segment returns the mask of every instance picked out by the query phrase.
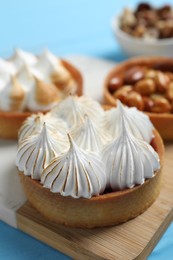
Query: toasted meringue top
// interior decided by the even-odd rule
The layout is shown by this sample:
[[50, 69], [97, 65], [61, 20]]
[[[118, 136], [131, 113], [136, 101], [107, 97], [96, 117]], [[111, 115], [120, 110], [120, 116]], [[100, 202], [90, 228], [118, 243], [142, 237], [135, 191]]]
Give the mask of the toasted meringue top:
[[81, 198], [79, 197], [89, 198], [95, 195], [98, 195], [104, 192], [105, 186], [105, 172], [104, 165], [96, 154], [88, 152], [87, 153], [76, 145], [73, 140], [69, 136], [70, 143], [70, 147], [68, 151], [61, 155], [56, 157], [47, 167], [43, 172], [41, 176], [41, 183], [47, 188], [51, 189], [52, 192], [58, 192], [64, 196], [71, 196], [75, 198]]
[[10, 77], [14, 75], [15, 73], [15, 69], [14, 65], [10, 62], [2, 59], [0, 59], [0, 90], [5, 87], [8, 82], [10, 81]]
[[154, 128], [148, 116], [138, 110], [134, 107], [130, 108], [123, 106], [121, 102], [119, 100], [117, 108], [113, 108], [105, 112], [104, 123], [104, 127], [105, 131], [107, 129], [112, 136], [113, 137], [117, 137], [120, 131], [120, 128], [119, 130], [121, 124], [119, 123], [122, 119], [123, 116], [128, 128], [128, 131], [132, 133], [135, 137], [142, 139], [149, 143], [152, 140], [153, 136], [153, 128]]
[[16, 49], [13, 56], [12, 56], [10, 60], [14, 65], [16, 69], [16, 72], [19, 71], [22, 66], [26, 64], [26, 65], [30, 66], [34, 66], [32, 65], [36, 64], [37, 60], [36, 56], [28, 52], [24, 51], [20, 49]]
[[86, 115], [83, 122], [81, 123], [79, 127], [74, 129], [71, 134], [72, 135], [74, 140], [78, 146], [86, 151], [99, 152], [102, 150], [104, 145], [110, 140], [109, 136], [104, 133], [100, 126], [96, 124]]
[[[46, 50], [38, 57], [38, 61], [34, 67], [38, 73], [39, 72], [42, 76], [41, 80], [42, 79], [46, 82], [52, 82], [58, 87], [62, 90], [68, 86], [72, 77], [68, 70], [63, 66], [61, 60], [59, 59], [48, 50]], [[74, 89], [72, 89], [71, 92], [74, 92]]]
[[16, 74], [16, 78], [17, 80], [23, 87], [27, 92], [32, 91], [30, 90], [34, 87], [35, 81], [34, 74], [33, 76], [31, 69], [26, 65], [23, 65], [18, 73]]
[[17, 81], [15, 77], [12, 77], [10, 81], [5, 88], [2, 89], [0, 93], [0, 110], [7, 111], [22, 111], [25, 105], [26, 101], [26, 94], [24, 89]]
[[60, 59], [59, 59], [48, 50], [46, 49], [42, 54], [38, 56], [38, 60], [34, 67], [36, 70], [40, 72], [40, 74], [44, 75], [45, 78], [49, 78], [53, 72], [57, 70], [57, 68], [61, 67], [62, 66], [61, 63]]
[[19, 170], [24, 172], [25, 175], [29, 175], [30, 176], [34, 179], [40, 179], [40, 176], [44, 169], [55, 157], [58, 153], [60, 153], [66, 149], [69, 149], [64, 137], [64, 141], [62, 138], [58, 138], [57, 134], [55, 135], [47, 129], [45, 122], [42, 128], [42, 131], [34, 135], [31, 135], [24, 139], [19, 145], [17, 156], [16, 165], [18, 166]]
[[30, 135], [34, 135], [40, 133], [42, 130], [44, 123], [46, 123], [46, 126], [48, 130], [54, 134], [58, 133], [60, 139], [61, 137], [64, 141], [64, 136], [67, 132], [68, 131], [66, 122], [59, 118], [54, 119], [48, 113], [44, 115], [41, 113], [37, 113], [39, 114], [34, 114], [27, 118], [20, 129], [19, 134], [19, 142], [20, 142], [24, 139], [30, 136]]
[[57, 102], [59, 98], [57, 89], [56, 88], [53, 84], [47, 84], [40, 80], [36, 78], [35, 79], [35, 83], [33, 87], [29, 93], [28, 92], [27, 107], [30, 111], [47, 111], [54, 107]]
[[117, 138], [112, 142], [105, 147], [103, 151], [103, 160], [106, 165], [107, 183], [108, 187], [110, 185], [113, 190], [121, 190], [127, 188], [131, 188], [135, 186], [133, 185], [140, 184], [144, 184], [145, 179], [154, 177], [154, 172], [160, 168], [159, 157], [157, 153], [154, 150], [151, 145], [141, 139], [136, 138], [131, 132], [130, 134], [129, 128], [123, 115], [123, 117], [121, 124], [121, 129]]
[[[64, 97], [68, 97], [70, 95], [75, 95], [77, 91], [77, 84], [75, 80], [71, 78], [66, 84], [64, 88], [63, 86], [62, 92], [62, 96]], [[55, 83], [59, 90], [60, 89], [61, 91], [61, 87], [58, 86], [57, 83]]]
[[69, 96], [64, 100], [59, 103], [52, 111], [52, 114], [56, 114], [55, 115], [64, 119], [67, 121], [70, 128], [74, 128], [79, 125], [82, 121], [86, 114], [89, 118], [97, 123], [101, 123], [102, 117], [104, 113], [102, 108], [100, 104], [97, 102], [88, 97], [83, 96], [81, 97], [73, 96]]
[[[77, 91], [77, 84], [70, 73], [63, 64], [64, 63], [49, 51], [45, 50], [40, 56], [36, 56], [28, 52], [26, 52], [20, 49], [16, 49], [14, 55], [7, 61], [0, 58], [0, 91], [6, 87], [10, 81], [11, 76], [15, 76], [16, 80], [24, 89], [27, 95], [25, 105], [27, 106], [20, 106], [20, 108], [13, 111], [23, 111], [27, 110], [34, 111], [46, 111], [51, 109], [56, 103], [59, 98], [63, 98], [70, 94], [75, 94]], [[5, 108], [4, 111], [11, 111], [8, 103], [11, 101], [6, 98], [4, 102], [8, 104], [0, 106], [3, 111], [3, 107], [8, 107], [8, 109]], [[3, 91], [8, 93], [8, 90]]]

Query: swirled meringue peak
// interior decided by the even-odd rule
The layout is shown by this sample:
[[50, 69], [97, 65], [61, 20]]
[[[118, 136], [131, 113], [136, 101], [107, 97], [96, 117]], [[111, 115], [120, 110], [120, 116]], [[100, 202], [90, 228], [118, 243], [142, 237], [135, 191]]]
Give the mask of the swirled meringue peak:
[[144, 184], [145, 179], [154, 177], [154, 172], [160, 168], [159, 157], [151, 145], [141, 139], [137, 138], [130, 133], [128, 127], [126, 123], [125, 115], [123, 115], [121, 126], [121, 130], [119, 136], [112, 142], [105, 147], [103, 151], [103, 160], [106, 164], [107, 178], [107, 185], [110, 185], [113, 190], [121, 190], [127, 188], [131, 188], [137, 184]]
[[70, 93], [76, 91], [77, 85], [76, 87], [76, 82], [74, 82], [70, 73], [64, 66], [59, 58], [58, 58], [48, 50], [46, 49], [42, 54], [38, 56], [38, 62], [34, 65], [33, 69], [38, 78], [45, 81], [47, 83], [51, 83], [51, 82], [57, 86], [62, 92], [66, 89], [66, 92], [61, 93], [65, 95], [71, 87]]
[[74, 127], [78, 125], [82, 122], [83, 118], [83, 112], [77, 97], [70, 96], [65, 99], [59, 102], [57, 106], [54, 107], [50, 113], [55, 117], [59, 117], [65, 120], [70, 128]]
[[64, 196], [71, 196], [74, 198], [81, 198], [79, 197], [87, 198], [91, 198], [92, 196], [96, 196], [104, 192], [106, 181], [105, 173], [105, 169], [104, 165], [100, 159], [96, 154], [88, 152], [87, 153], [76, 145], [69, 135], [70, 147], [68, 151], [54, 159], [46, 168], [41, 176], [41, 182], [45, 188], [49, 188], [52, 192], [59, 193]]
[[25, 64], [29, 66], [34, 66], [32, 65], [36, 64], [37, 60], [36, 56], [29, 52], [24, 51], [20, 49], [16, 49], [13, 56], [12, 56], [10, 60], [14, 65], [16, 69], [16, 72], [21, 69], [21, 67]]
[[153, 137], [153, 130], [154, 128], [148, 116], [138, 110], [134, 107], [131, 108], [124, 106], [119, 100], [117, 108], [114, 108], [105, 112], [104, 123], [104, 129], [108, 129], [109, 132], [113, 138], [117, 137], [120, 131], [121, 121], [123, 116], [127, 126], [129, 132], [133, 134], [136, 137], [140, 139], [144, 140], [148, 143], [150, 143]]
[[60, 59], [59, 59], [47, 49], [45, 51], [38, 56], [38, 60], [36, 64], [35, 63], [35, 68], [42, 73], [47, 75], [51, 75], [52, 72], [57, 70], [57, 69], [61, 64], [61, 63]]
[[16, 165], [18, 166], [19, 170], [20, 171], [24, 172], [25, 175], [29, 175], [30, 176], [34, 179], [40, 179], [40, 176], [46, 166], [55, 158], [58, 153], [60, 153], [69, 147], [65, 147], [65, 142], [63, 142], [62, 138], [58, 139], [56, 135], [54, 135], [49, 131], [48, 130], [45, 123], [44, 124], [42, 130], [40, 133], [34, 135], [30, 135], [29, 137], [25, 139], [19, 144], [16, 161]]
[[34, 114], [27, 118], [20, 129], [19, 134], [19, 142], [31, 135], [37, 134], [41, 132], [43, 127], [44, 123], [46, 123], [46, 126], [49, 131], [55, 134], [58, 132], [59, 138], [65, 137], [64, 136], [68, 130], [67, 131], [67, 126], [66, 122], [59, 118], [53, 118], [48, 114], [50, 113], [45, 114], [39, 113], [38, 114]]
[[58, 105], [52, 110], [52, 114], [53, 114], [66, 120], [70, 128], [74, 128], [79, 125], [82, 121], [85, 115], [86, 115], [92, 120], [96, 123], [101, 123], [104, 113], [104, 112], [100, 104], [92, 99], [88, 97], [82, 96], [83, 97], [72, 96], [70, 95], [65, 99], [58, 103]]
[[7, 84], [6, 87], [1, 90], [0, 95], [0, 110], [5, 111], [21, 112], [24, 108], [26, 103], [26, 93], [22, 85], [18, 83], [15, 77], [16, 76], [12, 76], [10, 80]]
[[13, 64], [9, 61], [5, 60], [1, 58], [0, 59], [0, 73], [5, 74], [14, 75], [16, 71], [15, 72], [15, 68]]
[[24, 87], [27, 92], [29, 92], [33, 87], [35, 83], [35, 80], [30, 68], [26, 65], [23, 65], [16, 75], [16, 78], [19, 83]]
[[103, 149], [103, 146], [110, 140], [109, 136], [105, 133], [103, 131], [100, 126], [99, 126], [92, 121], [91, 120], [86, 114], [82, 123], [81, 123], [79, 127], [74, 129], [71, 133], [72, 136], [74, 140], [78, 146], [86, 151], [99, 152]]
[[56, 88], [53, 84], [48, 84], [36, 78], [35, 77], [34, 85], [30, 91], [29, 91], [27, 99], [27, 108], [31, 111], [37, 112], [38, 111], [47, 111], [54, 107], [56, 104], [59, 98], [57, 89]]
[[0, 90], [5, 87], [6, 84], [10, 81], [10, 77], [14, 75], [15, 73], [15, 69], [14, 65], [10, 62], [2, 59], [0, 57]]
[[97, 123], [98, 123], [102, 122], [102, 118], [104, 114], [104, 111], [101, 105], [96, 101], [89, 97], [84, 96], [80, 96], [82, 97], [79, 97], [79, 101], [85, 112], [84, 114], [87, 114], [90, 119]]

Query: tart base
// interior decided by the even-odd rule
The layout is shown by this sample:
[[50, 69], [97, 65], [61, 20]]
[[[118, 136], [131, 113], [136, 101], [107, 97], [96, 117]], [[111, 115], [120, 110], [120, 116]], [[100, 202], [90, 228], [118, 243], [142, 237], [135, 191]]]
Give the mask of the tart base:
[[[107, 76], [104, 83], [104, 103], [107, 105], [112, 106], [116, 106], [116, 100], [109, 91], [108, 86], [109, 82], [114, 76], [119, 75], [123, 75], [125, 71], [134, 66], [138, 66], [138, 65], [142, 66], [146, 66], [151, 68], [155, 67], [157, 68], [156, 64], [157, 65], [163, 66], [167, 64], [173, 68], [173, 59], [168, 58], [164, 57], [140, 57], [136, 58], [132, 58], [119, 64], [114, 68], [113, 68]], [[150, 118], [150, 119], [155, 127], [159, 132], [163, 139], [169, 141], [173, 141], [173, 114], [169, 113], [160, 113], [162, 114], [155, 113], [151, 113], [145, 112]]]
[[20, 128], [25, 119], [31, 115], [33, 113], [22, 113], [6, 112], [0, 111], [0, 138], [5, 139], [17, 139], [18, 137], [18, 131]]
[[[25, 119], [34, 113], [35, 112], [23, 112], [19, 113], [15, 112], [8, 112], [0, 111], [0, 138], [5, 139], [17, 139], [18, 137], [18, 131], [20, 128]], [[75, 93], [79, 96], [81, 96], [83, 92], [83, 81], [81, 73], [74, 67], [71, 64], [64, 60], [61, 60], [64, 66], [71, 74], [73, 78], [77, 83], [78, 88], [77, 89], [77, 93]]]
[[161, 163], [161, 167], [160, 170], [156, 171], [154, 177], [145, 181], [144, 185], [138, 185], [131, 189], [126, 189], [122, 191], [112, 192], [88, 199], [81, 198], [77, 199], [70, 197], [64, 197], [57, 193], [52, 193], [49, 189], [43, 188], [39, 181], [31, 179], [31, 176], [26, 176], [20, 172], [19, 175], [27, 197], [29, 202], [42, 214], [51, 221], [71, 227], [80, 228], [91, 228], [109, 226], [122, 223], [137, 216], [145, 211], [156, 199], [159, 194], [161, 188], [162, 172], [164, 149], [163, 143], [161, 138], [157, 131], [154, 131], [155, 137], [152, 141], [152, 145], [159, 155]]

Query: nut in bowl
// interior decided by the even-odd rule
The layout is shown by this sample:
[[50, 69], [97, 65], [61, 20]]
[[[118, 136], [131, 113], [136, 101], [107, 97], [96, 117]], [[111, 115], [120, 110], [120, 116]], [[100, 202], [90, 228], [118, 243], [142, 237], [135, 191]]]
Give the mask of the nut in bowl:
[[131, 107], [135, 106], [140, 110], [146, 113], [150, 118], [155, 127], [160, 133], [164, 140], [173, 141], [173, 72], [173, 59], [169, 58], [157, 57], [139, 57], [137, 58], [133, 58], [118, 64], [107, 76], [105, 80], [104, 87], [104, 94], [105, 104], [116, 106], [118, 99], [128, 106]]
[[130, 9], [126, 8], [123, 11], [119, 16], [113, 18], [112, 23], [112, 29], [115, 36], [122, 48], [128, 56], [147, 55], [152, 55], [172, 56], [173, 40], [173, 10], [171, 6], [167, 5], [162, 6], [158, 8], [152, 6], [147, 3], [140, 3], [134, 11]]

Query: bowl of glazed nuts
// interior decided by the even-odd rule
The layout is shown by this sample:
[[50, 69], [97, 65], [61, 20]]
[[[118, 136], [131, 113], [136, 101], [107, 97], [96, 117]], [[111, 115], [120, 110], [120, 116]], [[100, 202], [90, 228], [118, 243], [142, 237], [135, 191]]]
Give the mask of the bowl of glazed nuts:
[[173, 8], [169, 5], [165, 5], [157, 8], [147, 3], [141, 3], [133, 10], [126, 8], [123, 11], [118, 17], [114, 17], [112, 22], [112, 26], [113, 32], [116, 38], [119, 42], [122, 48], [128, 56], [145, 55], [150, 55], [173, 56]]
[[156, 128], [160, 133], [164, 140], [173, 140], [173, 58], [159, 57], [136, 57], [138, 58], [133, 58], [118, 64], [109, 72], [105, 80], [104, 85], [104, 96], [105, 104], [112, 106], [116, 106], [118, 98], [121, 102], [130, 107], [136, 107], [140, 110], [147, 114]]

